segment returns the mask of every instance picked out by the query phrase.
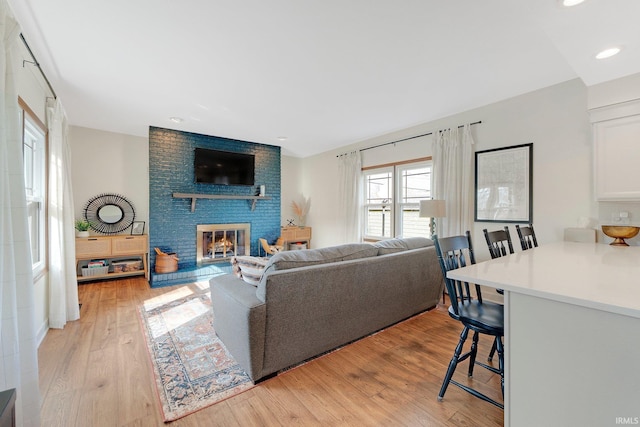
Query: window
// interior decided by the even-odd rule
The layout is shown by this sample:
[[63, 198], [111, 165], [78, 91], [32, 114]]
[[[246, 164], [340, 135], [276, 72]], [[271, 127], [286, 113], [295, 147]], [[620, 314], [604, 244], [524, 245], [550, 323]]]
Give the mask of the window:
[[34, 277], [43, 272], [45, 267], [46, 241], [46, 135], [44, 126], [22, 102], [20, 102], [23, 128], [23, 151], [25, 186], [32, 260], [32, 265]]
[[420, 218], [419, 213], [419, 201], [431, 197], [431, 162], [414, 162], [369, 169], [364, 171], [365, 193], [364, 210], [365, 224], [364, 237], [368, 240], [377, 240], [400, 236], [404, 237], [429, 236], [429, 218]]

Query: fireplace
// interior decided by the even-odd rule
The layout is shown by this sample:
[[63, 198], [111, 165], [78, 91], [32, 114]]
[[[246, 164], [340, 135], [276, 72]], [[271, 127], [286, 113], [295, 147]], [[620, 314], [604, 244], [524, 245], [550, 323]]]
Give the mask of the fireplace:
[[196, 241], [197, 253], [196, 260], [198, 264], [213, 262], [224, 261], [236, 255], [250, 255], [250, 223], [242, 223], [240, 224], [207, 224], [197, 225], [197, 232]]

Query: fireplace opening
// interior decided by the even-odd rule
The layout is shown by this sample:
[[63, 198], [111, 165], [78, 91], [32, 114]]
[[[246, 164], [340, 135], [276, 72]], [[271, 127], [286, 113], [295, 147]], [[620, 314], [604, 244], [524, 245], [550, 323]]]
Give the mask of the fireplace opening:
[[197, 226], [197, 263], [202, 263], [215, 262], [227, 260], [233, 256], [240, 255], [250, 255], [250, 224], [205, 224]]

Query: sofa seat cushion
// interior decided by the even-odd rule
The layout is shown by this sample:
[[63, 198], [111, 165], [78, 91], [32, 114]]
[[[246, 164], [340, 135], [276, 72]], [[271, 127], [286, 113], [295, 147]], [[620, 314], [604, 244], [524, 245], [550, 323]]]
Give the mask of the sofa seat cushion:
[[378, 255], [383, 255], [426, 247], [433, 246], [434, 242], [430, 239], [422, 237], [412, 237], [408, 238], [395, 238], [378, 241], [374, 245], [378, 250]]
[[279, 253], [271, 257], [267, 265], [266, 269], [271, 270], [283, 270], [314, 265], [357, 259], [371, 257], [377, 255], [379, 249], [369, 244], [359, 244], [355, 243], [317, 249], [287, 251]]
[[269, 260], [267, 258], [248, 256], [235, 256], [231, 258], [231, 264], [233, 273], [247, 283], [252, 285], [257, 286], [264, 272], [266, 266]]

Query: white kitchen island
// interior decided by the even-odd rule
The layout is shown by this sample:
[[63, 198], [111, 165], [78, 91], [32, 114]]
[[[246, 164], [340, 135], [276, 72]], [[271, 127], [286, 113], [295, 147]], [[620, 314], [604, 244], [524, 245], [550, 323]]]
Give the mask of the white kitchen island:
[[604, 244], [558, 242], [447, 272], [448, 277], [504, 290], [505, 312], [505, 426], [518, 427], [614, 426], [640, 424], [640, 247], [616, 247]]

